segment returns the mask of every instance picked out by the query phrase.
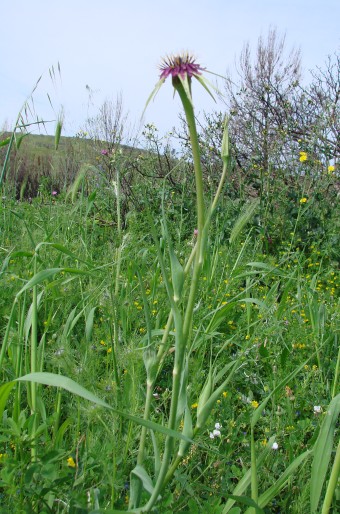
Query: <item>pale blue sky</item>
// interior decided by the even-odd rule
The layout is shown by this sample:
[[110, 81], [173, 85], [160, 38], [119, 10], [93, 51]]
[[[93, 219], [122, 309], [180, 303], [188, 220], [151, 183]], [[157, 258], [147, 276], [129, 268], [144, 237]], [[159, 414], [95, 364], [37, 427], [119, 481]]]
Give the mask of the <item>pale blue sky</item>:
[[[259, 36], [266, 36], [270, 27], [276, 27], [280, 34], [286, 33], [287, 50], [300, 46], [306, 78], [309, 69], [323, 64], [327, 56], [339, 50], [339, 38], [340, 0], [183, 0], [118, 0], [58, 0], [54, 2], [46, 0], [19, 0], [7, 3], [3, 10], [0, 37], [1, 58], [0, 75], [0, 129], [6, 121], [9, 128], [13, 124], [18, 111], [40, 75], [45, 74], [34, 96], [37, 113], [51, 120], [54, 116], [46, 101], [48, 91], [56, 108], [63, 104], [65, 111], [65, 133], [72, 136], [83, 126], [88, 113], [87, 84], [95, 91], [94, 102], [98, 107], [105, 98], [113, 98], [122, 91], [124, 105], [133, 123], [139, 120], [147, 98], [158, 79], [158, 66], [162, 56], [184, 50], [192, 52], [200, 63], [210, 70], [223, 75], [227, 69], [231, 69], [245, 42], [249, 41], [254, 47]], [[173, 100], [170, 79], [146, 111], [145, 122], [153, 122], [164, 133], [177, 123], [180, 106], [178, 100]], [[215, 105], [208, 95], [195, 84], [194, 97], [197, 111], [214, 109]], [[52, 65], [56, 68], [60, 62], [62, 76], [55, 89], [48, 76], [48, 70]], [[53, 134], [54, 124], [47, 130]]]

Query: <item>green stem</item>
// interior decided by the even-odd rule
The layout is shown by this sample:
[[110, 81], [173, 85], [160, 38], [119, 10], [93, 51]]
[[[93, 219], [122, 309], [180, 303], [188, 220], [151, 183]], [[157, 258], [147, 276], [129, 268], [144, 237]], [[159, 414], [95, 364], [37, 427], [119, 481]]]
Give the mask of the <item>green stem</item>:
[[12, 325], [15, 319], [15, 308], [17, 307], [18, 301], [17, 297], [15, 297], [15, 299], [12, 305], [12, 306], [5, 333], [1, 347], [0, 358], [0, 370], [1, 370], [3, 366], [3, 362], [7, 351], [9, 338]]
[[198, 243], [202, 235], [205, 218], [204, 193], [203, 186], [203, 177], [199, 145], [194, 112], [193, 106], [184, 89], [183, 85], [179, 82], [176, 81], [175, 87], [181, 99], [185, 113], [186, 119], [188, 126], [193, 158], [195, 175], [197, 210]]
[[[257, 504], [258, 500], [258, 481], [257, 472], [256, 455], [255, 442], [254, 431], [254, 427], [251, 427], [251, 497]], [[256, 513], [255, 509], [251, 509], [251, 513], [252, 512]]]
[[57, 396], [55, 406], [55, 419], [53, 429], [53, 439], [54, 443], [56, 442], [58, 430], [59, 428], [61, 416], [61, 405], [62, 393], [61, 388], [57, 388]]
[[[176, 326], [176, 320], [175, 318], [176, 337], [177, 343], [176, 345], [175, 360], [173, 371], [173, 382], [171, 400], [170, 413], [169, 417], [168, 428], [175, 430], [176, 426], [177, 412], [181, 381], [181, 377], [183, 366], [185, 349], [186, 345], [182, 334], [178, 332], [181, 330], [181, 326]], [[159, 473], [151, 496], [145, 507], [146, 512], [150, 511], [157, 501], [159, 494], [164, 486], [164, 481], [169, 468], [171, 457], [173, 452], [174, 442], [174, 437], [168, 436], [165, 442], [165, 446], [163, 458]]]
[[[37, 324], [37, 294], [37, 284], [33, 288], [32, 312], [31, 333], [31, 341], [30, 364], [30, 372], [34, 374], [37, 370], [37, 347], [38, 343]], [[31, 388], [31, 413], [34, 417], [32, 428], [32, 436], [31, 457], [32, 461], [35, 461], [37, 457], [36, 438], [37, 424], [37, 383], [31, 382], [30, 386]], [[35, 254], [34, 259], [34, 276], [37, 272], [37, 259]]]
[[340, 469], [340, 442], [339, 442], [336, 454], [331, 473], [327, 488], [325, 497], [322, 509], [321, 514], [328, 514], [330, 510], [334, 493], [339, 479]]
[[[147, 388], [146, 399], [143, 418], [144, 420], [148, 420], [150, 415], [152, 396], [153, 387], [153, 383], [148, 380], [147, 381]], [[142, 465], [144, 460], [145, 445], [146, 439], [147, 429], [143, 425], [141, 434], [140, 443], [137, 459], [137, 464]]]
[[116, 169], [116, 191], [117, 211], [117, 229], [119, 238], [119, 242], [121, 243], [122, 235], [121, 211], [120, 190], [120, 171], [119, 164], [117, 164]]
[[[340, 368], [340, 346], [339, 349], [336, 366], [333, 383], [332, 390], [332, 398], [334, 398], [336, 394], [338, 381], [339, 374]], [[335, 335], [335, 342], [337, 342], [337, 335]]]
[[[24, 331], [25, 315], [26, 310], [25, 309], [26, 304], [25, 303], [25, 294], [22, 308], [20, 308], [20, 303], [18, 303], [18, 319], [20, 320], [19, 324], [18, 337], [19, 342], [16, 353], [15, 374], [16, 378], [22, 376], [22, 370], [24, 362], [23, 353], [24, 344], [23, 343], [24, 338], [23, 331]], [[21, 396], [22, 384], [18, 381], [16, 388], [15, 395], [15, 399], [13, 409], [13, 418], [16, 423], [18, 423], [19, 417], [21, 410]]]
[[[189, 448], [191, 444], [192, 443], [188, 442], [185, 447], [182, 453], [182, 455], [177, 454], [176, 458], [173, 461], [165, 477], [164, 482], [164, 488], [172, 478], [178, 466], [186, 455]], [[200, 429], [196, 427], [193, 431], [193, 434], [192, 439], [194, 439], [197, 433]]]
[[18, 118], [17, 121], [12, 133], [8, 146], [4, 162], [2, 167], [0, 179], [0, 188], [3, 183], [5, 179], [6, 171], [8, 164], [10, 155], [14, 140], [15, 140], [15, 133], [18, 123]]
[[175, 87], [181, 99], [185, 113], [188, 128], [192, 150], [195, 174], [197, 214], [197, 225], [198, 231], [197, 244], [195, 256], [194, 266], [187, 305], [185, 313], [183, 328], [183, 337], [186, 342], [190, 339], [192, 324], [192, 319], [202, 262], [201, 261], [201, 253], [203, 230], [205, 222], [205, 209], [203, 183], [203, 176], [200, 155], [199, 145], [193, 106], [181, 82], [176, 80]]
[[[197, 246], [195, 255], [194, 266], [184, 319], [173, 311], [176, 332], [175, 355], [173, 373], [173, 380], [170, 411], [168, 427], [175, 431], [176, 427], [178, 404], [183, 370], [185, 358], [185, 351], [191, 336], [193, 313], [198, 287], [200, 271], [202, 266], [201, 257], [201, 251], [203, 230], [205, 222], [205, 210], [203, 186], [203, 178], [197, 132], [193, 107], [181, 82], [177, 80], [174, 85], [180, 96], [184, 109], [188, 126], [193, 156], [195, 175], [196, 191], [197, 213], [197, 225], [198, 231]], [[173, 437], [167, 437], [165, 444], [165, 448], [161, 466], [154, 489], [150, 498], [145, 507], [146, 511], [150, 511], [157, 501], [160, 491], [164, 488], [166, 476], [168, 472], [174, 445], [174, 441]]]
[[[195, 174], [197, 210], [197, 221], [198, 235], [196, 244], [193, 249], [184, 270], [184, 275], [187, 276], [193, 264], [192, 277], [189, 294], [185, 310], [185, 316], [183, 320], [177, 309], [172, 306], [159, 350], [157, 354], [155, 366], [157, 370], [155, 377], [147, 382], [147, 390], [144, 414], [144, 419], [149, 419], [153, 388], [157, 376], [162, 366], [162, 362], [168, 347], [167, 342], [170, 329], [174, 319], [176, 332], [175, 355], [173, 374], [173, 382], [169, 420], [168, 425], [169, 429], [176, 429], [178, 405], [186, 349], [191, 337], [193, 314], [202, 264], [203, 230], [209, 224], [212, 214], [215, 209], [225, 181], [228, 167], [226, 163], [224, 163], [221, 179], [206, 220], [203, 183], [203, 177], [198, 139], [193, 106], [181, 82], [176, 79], [174, 86], [179, 94], [183, 105], [188, 126], [192, 150]], [[159, 493], [170, 480], [182, 459], [183, 455], [176, 455], [171, 464], [174, 442], [173, 437], [166, 437], [163, 459], [152, 495], [142, 511], [147, 512], [151, 510], [157, 501]], [[137, 462], [141, 465], [144, 459], [144, 454], [146, 430], [142, 429], [140, 444]], [[139, 505], [139, 498], [136, 504]]]

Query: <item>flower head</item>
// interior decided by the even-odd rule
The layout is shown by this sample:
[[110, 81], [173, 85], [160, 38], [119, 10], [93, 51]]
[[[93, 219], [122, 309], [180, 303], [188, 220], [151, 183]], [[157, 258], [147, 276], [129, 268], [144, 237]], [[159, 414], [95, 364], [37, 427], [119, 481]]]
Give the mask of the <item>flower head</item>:
[[190, 78], [197, 75], [201, 75], [201, 73], [204, 69], [199, 64], [195, 62], [194, 57], [187, 53], [186, 54], [168, 57], [164, 58], [160, 68], [161, 72], [160, 79], [166, 79], [170, 74], [172, 78], [180, 76], [183, 80], [186, 75]]
[[304, 197], [299, 200], [300, 204], [303, 204], [307, 202], [307, 198], [305, 197]]
[[52, 196], [56, 196], [58, 194], [57, 191], [53, 190], [55, 191], [52, 191]]
[[308, 156], [307, 152], [302, 151], [301, 150], [300, 155], [299, 159], [301, 163], [302, 162], [307, 161], [308, 157]]
[[328, 173], [333, 173], [335, 170], [335, 166], [331, 165], [329, 166], [328, 167]]
[[167, 78], [170, 76], [172, 77], [172, 83], [175, 89], [178, 93], [181, 89], [191, 104], [192, 104], [191, 91], [191, 79], [192, 77], [196, 78], [212, 97], [215, 100], [209, 88], [212, 87], [216, 89], [207, 79], [202, 77], [202, 73], [205, 69], [195, 61], [195, 58], [187, 52], [186, 53], [164, 58], [160, 66], [160, 78], [154, 89], [147, 100], [146, 107], [155, 96]]
[[71, 457], [70, 456], [67, 460], [67, 463], [69, 467], [75, 468], [76, 466], [76, 464], [73, 458]]
[[274, 442], [272, 445], [272, 449], [274, 450], [278, 450], [279, 446], [277, 442]]

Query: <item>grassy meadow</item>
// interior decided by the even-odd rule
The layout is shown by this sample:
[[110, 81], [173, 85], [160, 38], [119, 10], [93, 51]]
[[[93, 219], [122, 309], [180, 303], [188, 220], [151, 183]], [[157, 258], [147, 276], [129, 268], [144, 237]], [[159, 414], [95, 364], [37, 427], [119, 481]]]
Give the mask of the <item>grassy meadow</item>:
[[[83, 137], [61, 138], [59, 151], [52, 149], [48, 136], [29, 136], [13, 152], [2, 190], [0, 209], [0, 376], [0, 513], [69, 513], [132, 512], [237, 514], [270, 513], [339, 513], [340, 492], [337, 484], [340, 458], [338, 445], [339, 385], [339, 231], [338, 172], [321, 153], [316, 155], [297, 142], [285, 163], [264, 168], [255, 159], [243, 173], [224, 134], [219, 151], [213, 157], [214, 167], [202, 166], [203, 203], [197, 205], [197, 161], [147, 149], [141, 151], [118, 146], [108, 149], [105, 142]], [[149, 128], [149, 142], [154, 136], [154, 128]], [[202, 209], [203, 222], [195, 216]]]

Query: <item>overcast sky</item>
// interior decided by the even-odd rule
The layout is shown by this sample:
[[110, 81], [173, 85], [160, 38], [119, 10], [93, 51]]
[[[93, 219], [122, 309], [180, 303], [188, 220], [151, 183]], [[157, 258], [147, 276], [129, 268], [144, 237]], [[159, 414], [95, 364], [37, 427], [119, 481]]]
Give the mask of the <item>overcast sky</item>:
[[[276, 28], [281, 35], [286, 34], [287, 51], [293, 47], [301, 49], [303, 69], [308, 77], [308, 70], [323, 65], [327, 56], [339, 50], [339, 38], [340, 0], [99, 0], [29, 0], [18, 0], [7, 4], [1, 11], [0, 129], [6, 124], [8, 129], [13, 126], [17, 113], [39, 77], [43, 74], [43, 78], [34, 94], [36, 113], [48, 119], [54, 119], [56, 115], [46, 101], [48, 92], [57, 112], [62, 104], [65, 112], [65, 135], [74, 135], [82, 128], [89, 114], [93, 114], [105, 99], [114, 99], [121, 91], [125, 110], [129, 114], [131, 122], [138, 122], [143, 111], [145, 102], [159, 77], [158, 67], [162, 56], [187, 50], [193, 53], [201, 65], [212, 71], [224, 75], [227, 69], [231, 70], [246, 41], [254, 47], [260, 35], [266, 36], [269, 28]], [[144, 118], [145, 123], [153, 123], [164, 133], [177, 123], [180, 106], [178, 100], [173, 100], [171, 83], [169, 79], [148, 108]], [[196, 111], [212, 110], [216, 107], [210, 97], [195, 83], [194, 96]], [[53, 65], [56, 71], [60, 62], [61, 79], [52, 84], [48, 71]], [[87, 85], [93, 92], [90, 111]], [[48, 129], [49, 134], [54, 132], [53, 122]]]

